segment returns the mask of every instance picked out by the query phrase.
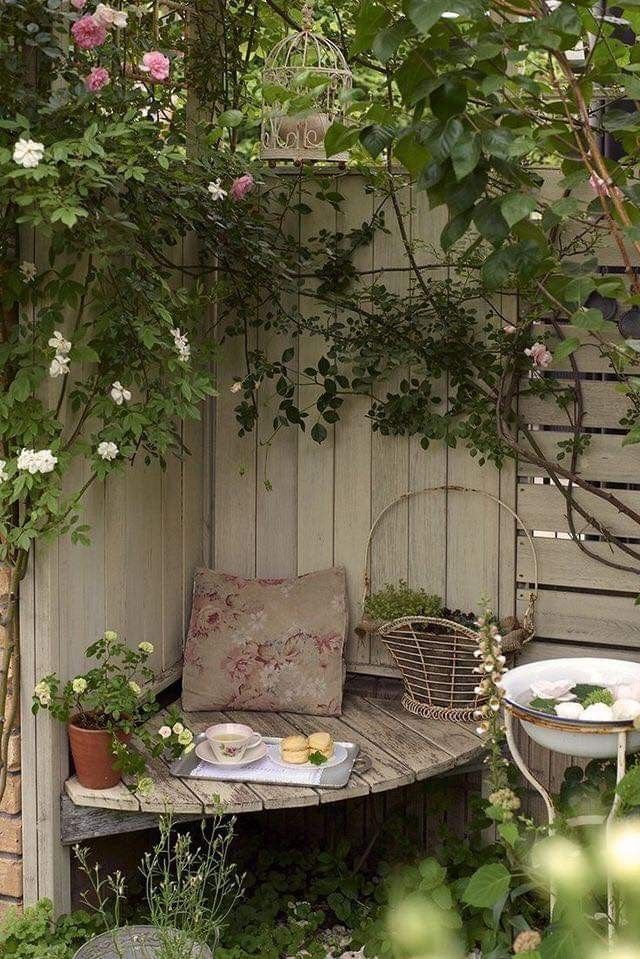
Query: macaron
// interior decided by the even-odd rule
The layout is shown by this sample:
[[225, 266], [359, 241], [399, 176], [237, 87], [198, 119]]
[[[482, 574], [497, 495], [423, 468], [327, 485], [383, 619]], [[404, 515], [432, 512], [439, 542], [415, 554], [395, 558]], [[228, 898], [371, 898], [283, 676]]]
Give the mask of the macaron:
[[334, 749], [334, 742], [332, 737], [328, 732], [318, 731], [311, 734], [308, 738], [309, 749], [311, 753], [315, 752], [319, 752], [328, 759], [333, 755]]
[[281, 742], [281, 757], [284, 762], [295, 764], [303, 764], [308, 761], [310, 752], [308, 740], [305, 736], [299, 735], [294, 735], [283, 738]]

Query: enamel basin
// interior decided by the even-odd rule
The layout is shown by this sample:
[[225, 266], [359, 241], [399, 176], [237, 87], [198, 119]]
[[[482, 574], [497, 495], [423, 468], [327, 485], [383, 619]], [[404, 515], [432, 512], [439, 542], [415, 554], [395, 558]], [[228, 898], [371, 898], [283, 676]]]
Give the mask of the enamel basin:
[[520, 721], [524, 729], [534, 742], [555, 752], [583, 758], [611, 758], [616, 756], [618, 731], [630, 731], [627, 740], [627, 752], [634, 752], [640, 749], [640, 731], [634, 730], [633, 723], [625, 721], [595, 722], [565, 719], [537, 712], [524, 704], [530, 697], [530, 685], [540, 680], [555, 681], [562, 679], [605, 685], [640, 681], [640, 664], [618, 659], [583, 658], [565, 658], [530, 663], [507, 671], [502, 682], [505, 693], [504, 704]]

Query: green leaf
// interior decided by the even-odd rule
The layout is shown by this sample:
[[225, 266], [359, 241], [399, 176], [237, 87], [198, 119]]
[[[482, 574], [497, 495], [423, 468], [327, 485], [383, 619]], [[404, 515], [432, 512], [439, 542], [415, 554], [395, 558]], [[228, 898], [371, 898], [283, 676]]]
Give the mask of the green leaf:
[[320, 422], [316, 422], [311, 430], [311, 436], [313, 440], [317, 443], [322, 443], [327, 437], [327, 430]]
[[513, 846], [516, 844], [519, 838], [519, 831], [517, 825], [512, 821], [500, 823], [498, 826], [498, 833], [508, 845]]
[[440, 236], [440, 242], [442, 249], [446, 252], [465, 234], [471, 222], [473, 215], [473, 208], [463, 211], [448, 221]]
[[238, 127], [244, 121], [244, 115], [241, 110], [233, 109], [225, 111], [216, 118], [216, 123], [223, 127], [232, 128]]
[[501, 212], [510, 229], [515, 224], [527, 217], [537, 208], [537, 203], [535, 198], [529, 195], [515, 193], [504, 197], [501, 203]]
[[476, 168], [481, 156], [480, 143], [477, 134], [465, 132], [453, 146], [450, 154], [455, 174], [457, 179], [461, 180], [469, 174]]
[[581, 345], [580, 340], [576, 337], [568, 337], [559, 343], [553, 350], [554, 359], [558, 360], [563, 359], [575, 352]]
[[474, 221], [481, 235], [493, 243], [501, 243], [508, 235], [508, 227], [502, 214], [499, 200], [484, 200], [477, 205], [474, 211]]
[[511, 874], [502, 863], [494, 863], [481, 866], [470, 878], [462, 895], [462, 900], [469, 905], [481, 908], [491, 908], [507, 894], [511, 883]]
[[362, 145], [372, 158], [378, 157], [383, 150], [390, 145], [393, 140], [395, 130], [391, 126], [376, 124], [371, 124], [360, 131], [360, 141]]
[[467, 103], [467, 92], [465, 84], [451, 77], [446, 77], [440, 85], [433, 90], [430, 96], [430, 104], [432, 111], [437, 118], [444, 121], [453, 116], [463, 113]]
[[566, 302], [571, 303], [583, 303], [596, 286], [594, 278], [590, 276], [579, 276], [571, 280], [567, 285], [563, 292], [563, 297]]
[[454, 145], [462, 135], [464, 131], [463, 123], [456, 117], [451, 117], [440, 128], [437, 134], [428, 140], [428, 144], [433, 156], [436, 161], [444, 160], [449, 156]]
[[370, 50], [379, 31], [389, 23], [391, 16], [384, 6], [372, 0], [363, 0], [359, 7], [358, 13], [355, 22], [355, 36], [349, 51], [352, 56]]
[[581, 307], [572, 314], [571, 321], [577, 327], [589, 331], [601, 331], [605, 326], [605, 321], [600, 310], [592, 308], [588, 309]]
[[633, 766], [625, 775], [617, 787], [616, 791], [624, 803], [629, 806], [640, 806], [640, 766]]
[[581, 947], [573, 930], [567, 927], [558, 927], [547, 936], [543, 940], [542, 944], [539, 948], [539, 953], [542, 959], [574, 959], [581, 954]]
[[398, 48], [404, 40], [414, 34], [414, 30], [412, 24], [404, 17], [378, 33], [373, 41], [372, 48], [374, 54], [385, 64], [396, 53]]
[[443, 13], [451, 9], [452, 4], [450, 0], [405, 0], [403, 7], [405, 13], [414, 24], [418, 31], [424, 34], [428, 34], [432, 26], [439, 20]]
[[359, 134], [359, 130], [354, 127], [347, 127], [341, 123], [336, 121], [329, 128], [326, 133], [324, 140], [325, 151], [328, 158], [352, 148], [358, 140]]
[[416, 177], [428, 161], [430, 155], [428, 150], [416, 140], [414, 134], [410, 133], [400, 138], [396, 143], [394, 147], [394, 154], [401, 164], [411, 173]]

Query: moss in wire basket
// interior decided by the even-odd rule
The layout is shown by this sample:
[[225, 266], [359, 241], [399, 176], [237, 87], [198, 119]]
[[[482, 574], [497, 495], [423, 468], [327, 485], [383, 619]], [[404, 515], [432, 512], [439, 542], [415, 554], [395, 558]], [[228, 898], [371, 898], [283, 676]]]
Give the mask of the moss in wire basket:
[[365, 614], [372, 619], [387, 622], [405, 616], [432, 616], [439, 617], [442, 613], [442, 601], [440, 597], [433, 594], [428, 594], [424, 589], [411, 589], [404, 580], [400, 580], [398, 584], [387, 584], [383, 588], [366, 599], [364, 607]]

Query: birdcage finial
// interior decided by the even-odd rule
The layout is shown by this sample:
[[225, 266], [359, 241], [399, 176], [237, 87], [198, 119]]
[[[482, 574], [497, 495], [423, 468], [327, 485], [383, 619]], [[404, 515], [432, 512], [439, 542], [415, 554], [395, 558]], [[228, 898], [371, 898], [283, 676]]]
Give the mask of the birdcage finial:
[[306, 2], [302, 8], [302, 25], [304, 31], [309, 32], [312, 30], [314, 23], [314, 7], [313, 2]]

